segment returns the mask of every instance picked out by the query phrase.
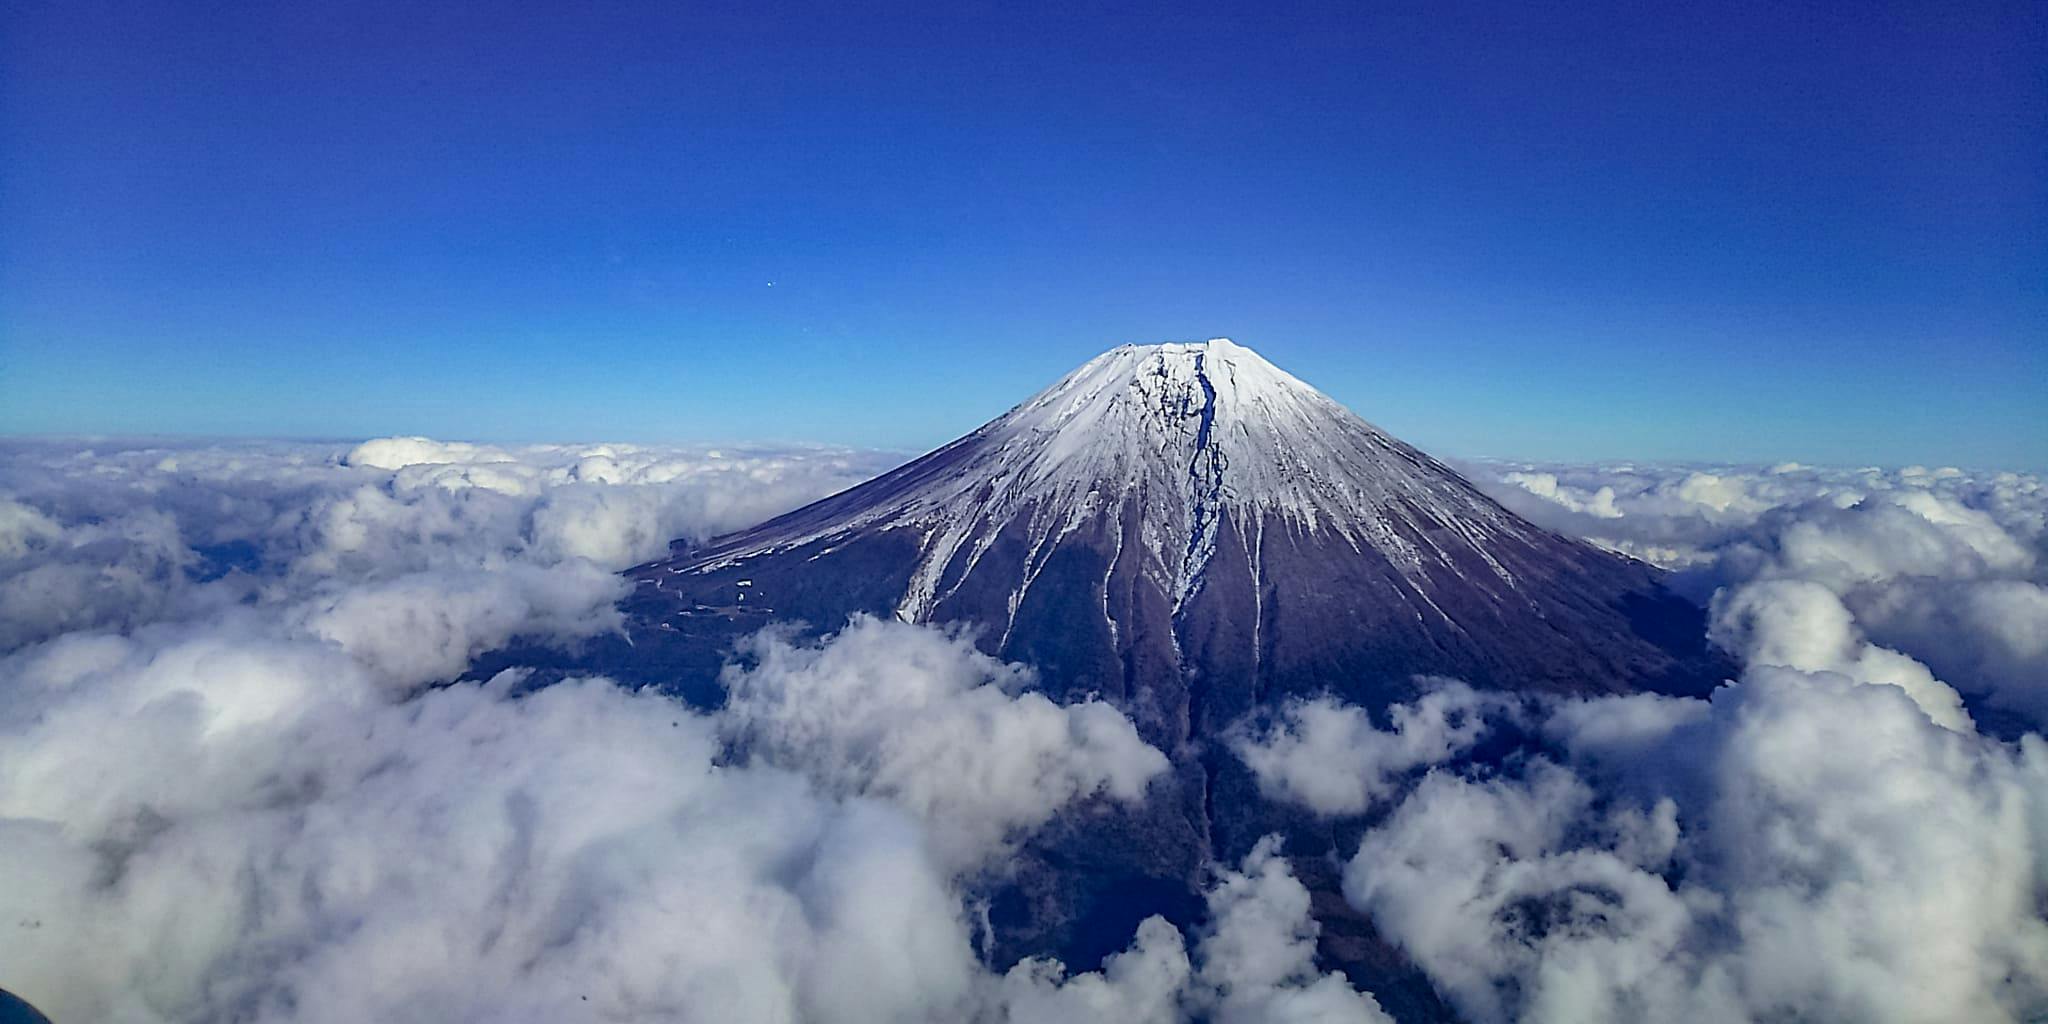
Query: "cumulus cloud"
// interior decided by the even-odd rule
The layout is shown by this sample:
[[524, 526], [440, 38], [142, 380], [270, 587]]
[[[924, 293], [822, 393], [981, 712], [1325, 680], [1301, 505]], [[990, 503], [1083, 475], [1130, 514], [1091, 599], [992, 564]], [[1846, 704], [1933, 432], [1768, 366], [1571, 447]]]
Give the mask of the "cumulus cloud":
[[1320, 929], [1310, 915], [1310, 893], [1293, 875], [1281, 857], [1277, 838], [1269, 836], [1259, 842], [1245, 859], [1239, 871], [1224, 873], [1206, 897], [1211, 920], [1201, 942], [1202, 961], [1196, 998], [1219, 1024], [1291, 1021], [1366, 1024], [1388, 1020], [1372, 996], [1353, 990], [1342, 972], [1319, 973], [1314, 965], [1315, 945]]
[[442, 1019], [940, 1020], [969, 1001], [976, 970], [957, 903], [912, 818], [883, 802], [823, 796], [786, 772], [718, 769], [716, 728], [664, 697], [629, 693], [604, 680], [571, 682], [512, 699], [512, 678], [435, 690], [403, 703], [384, 700], [372, 675], [332, 649], [210, 636], [116, 649], [47, 651], [9, 673], [43, 697], [33, 718], [10, 707], [0, 746], [0, 857], [12, 882], [0, 898], [9, 927], [0, 937], [9, 985], [60, 1019], [149, 1021]]
[[[1123, 718], [1094, 703], [1065, 709], [999, 685], [1020, 676], [938, 630], [870, 622], [814, 647], [792, 648], [772, 638], [739, 684], [731, 720], [595, 678], [519, 693], [518, 673], [396, 697], [378, 656], [278, 632], [247, 616], [203, 629], [155, 626], [138, 637], [75, 635], [0, 662], [15, 699], [0, 709], [0, 866], [15, 883], [0, 891], [0, 957], [11, 987], [61, 1019], [156, 1021], [556, 1020], [801, 1021], [1242, 1021], [1384, 1021], [1370, 997], [1315, 969], [1308, 895], [1270, 843], [1215, 880], [1192, 962], [1182, 933], [1155, 917], [1102, 970], [1069, 978], [1057, 961], [1030, 960], [999, 976], [977, 962], [957, 876], [959, 843], [1026, 827], [1095, 789], [1130, 799], [1162, 764]], [[895, 712], [845, 727], [791, 723], [777, 701], [826, 683], [849, 691], [837, 709], [874, 705]], [[901, 652], [912, 682], [896, 684], [876, 657]], [[728, 758], [730, 734], [758, 744], [739, 761]]]
[[353, 447], [257, 442], [205, 445], [15, 442], [0, 445], [0, 651], [84, 629], [128, 630], [165, 618], [201, 619], [228, 605], [299, 602], [315, 592], [422, 572], [491, 573], [512, 564], [563, 571], [560, 587], [581, 592], [590, 568], [611, 571], [663, 555], [673, 538], [698, 539], [736, 529], [860, 481], [894, 461], [889, 455], [833, 448], [731, 449], [595, 445], [504, 448], [390, 437]]
[[1911, 658], [1865, 641], [1848, 609], [1833, 592], [1818, 583], [1795, 579], [1767, 579], [1722, 593], [1714, 602], [1711, 638], [1741, 655], [1748, 664], [1838, 673], [1859, 682], [1895, 686], [1908, 695], [1933, 722], [1966, 732], [1974, 727], [1959, 694], [1940, 680], [1924, 665]]
[[1470, 748], [1486, 730], [1485, 714], [1507, 708], [1507, 699], [1500, 694], [1483, 694], [1460, 682], [1437, 679], [1434, 689], [1412, 702], [1392, 705], [1386, 715], [1391, 728], [1379, 730], [1365, 710], [1327, 697], [1289, 700], [1269, 721], [1247, 720], [1230, 731], [1230, 749], [1253, 771], [1262, 792], [1271, 799], [1290, 801], [1325, 815], [1359, 815], [1394, 790], [1404, 773], [1418, 767], [1439, 763]]
[[[2014, 746], [1936, 726], [1900, 689], [1859, 684], [1836, 674], [1763, 667], [1682, 717], [1662, 737], [1641, 733], [1641, 709], [1611, 699], [1582, 702], [1561, 729], [1578, 769], [1538, 761], [1520, 776], [1478, 780], [1436, 775], [1382, 828], [1369, 835], [1347, 873], [1347, 891], [1425, 964], [1466, 1012], [1479, 1020], [1792, 1019], [1860, 1021], [2028, 1020], [2048, 1009], [2048, 924], [2040, 917], [2048, 859], [2041, 785], [2048, 751], [2035, 736]], [[1456, 898], [1425, 907], [1400, 883], [1401, 872], [1419, 872]], [[1609, 712], [1636, 720], [1624, 729], [1650, 741], [1616, 747]]]
[[395, 471], [417, 466], [465, 465], [505, 465], [517, 462], [511, 454], [500, 449], [463, 442], [449, 442], [414, 436], [372, 439], [355, 446], [342, 458], [346, 464]]
[[1765, 578], [1797, 578], [1817, 581], [1837, 591], [1903, 578], [1986, 578], [2023, 573], [2033, 568], [2033, 553], [1989, 514], [1953, 498], [1919, 489], [1873, 495], [1845, 507], [1821, 506], [1778, 517], [1770, 531], [1737, 547], [1727, 555], [1742, 574]]
[[1191, 960], [1184, 937], [1161, 917], [1143, 921], [1131, 948], [1107, 960], [1103, 970], [1066, 979], [1056, 961], [1026, 960], [1003, 977], [1001, 1002], [1007, 1019], [1018, 1024], [1067, 1024], [1092, 1021], [1142, 1024], [1192, 1019], [1227, 1024], [1391, 1024], [1371, 994], [1355, 990], [1342, 972], [1320, 972], [1315, 965], [1315, 942], [1321, 928], [1311, 915], [1310, 894], [1281, 858], [1277, 837], [1261, 839], [1237, 869], [1219, 871], [1205, 895], [1209, 916]]
[[[1856, 1021], [2035, 1020], [2048, 1013], [2048, 744], [2024, 729], [1983, 736], [1966, 697], [2004, 710], [2043, 711], [2042, 488], [2031, 476], [1912, 469], [1836, 471], [1784, 464], [1770, 468], [1561, 467], [1547, 480], [1522, 467], [1495, 475], [1490, 489], [1541, 520], [1679, 569], [1679, 583], [1713, 599], [1711, 638], [1745, 663], [1740, 678], [1703, 701], [1650, 695], [1523, 702], [1539, 745], [1488, 763], [1460, 759], [1457, 743], [1415, 748], [1408, 780], [1358, 787], [1365, 751], [1404, 750], [1404, 728], [1331, 704], [1237, 749], [1276, 795], [1329, 815], [1387, 806], [1348, 855], [1345, 898], [1419, 965], [1461, 1015], [1474, 1021], [1775, 1020]], [[1316, 728], [1348, 738], [1314, 746], [1303, 739]]]
[[620, 577], [580, 562], [549, 568], [514, 563], [491, 571], [465, 570], [426, 571], [324, 591], [295, 610], [292, 619], [305, 631], [336, 644], [399, 686], [413, 686], [460, 675], [473, 657], [521, 637], [573, 639], [618, 629], [623, 619], [614, 605], [628, 590]]
[[1095, 700], [1060, 706], [1034, 691], [1031, 670], [987, 658], [961, 634], [864, 618], [817, 642], [769, 631], [747, 643], [725, 676], [730, 703], [712, 713], [598, 678], [527, 690], [520, 669], [453, 685], [476, 655], [520, 637], [568, 640], [617, 628], [618, 567], [836, 485], [862, 461], [842, 455], [653, 452], [615, 446], [509, 449], [398, 438], [339, 452], [289, 444], [82, 453], [29, 444], [6, 450], [0, 520], [8, 653], [0, 661], [0, 893], [0, 980], [61, 1019], [147, 1022], [590, 1019], [831, 1022], [1006, 1020], [1375, 1020], [1372, 998], [1315, 969], [1307, 894], [1270, 846], [1212, 882], [1213, 924], [1189, 936], [1155, 917], [1103, 969], [1070, 977], [1058, 961], [1032, 960], [999, 975], [978, 960], [966, 878], [1061, 810], [1090, 801], [1139, 802], [1167, 763], [1114, 708]]
[[1167, 770], [1166, 756], [1140, 739], [1128, 717], [1097, 699], [1061, 707], [1028, 688], [1036, 681], [1028, 669], [982, 655], [964, 634], [859, 616], [825, 643], [799, 644], [770, 631], [758, 635], [742, 649], [750, 665], [729, 665], [721, 677], [730, 694], [721, 721], [733, 743], [753, 759], [800, 770], [834, 793], [883, 795], [919, 816], [948, 862], [971, 866], [1002, 848], [1006, 838], [1045, 823], [1060, 807], [1097, 794], [1128, 803], [1142, 801], [1149, 781]]
[[128, 628], [153, 620], [195, 600], [189, 572], [199, 559], [180, 537], [174, 520], [162, 511], [146, 507], [121, 509], [65, 527], [56, 519], [19, 501], [0, 502], [0, 651], [74, 630], [97, 627]]
[[64, 531], [56, 522], [35, 509], [18, 501], [0, 499], [0, 558], [18, 560], [37, 549], [57, 542]]
[[1901, 648], [1917, 652], [1944, 677], [1975, 682], [1993, 704], [2020, 713], [2037, 726], [2048, 721], [2048, 586], [2027, 580], [1995, 579], [1976, 581], [1919, 581], [1912, 585], [1884, 587], [1859, 595], [1857, 617], [1865, 629], [1882, 635]]
[[1503, 481], [1517, 486], [1536, 496], [1553, 502], [1566, 509], [1603, 519], [1621, 518], [1623, 514], [1615, 505], [1616, 493], [1612, 486], [1601, 486], [1590, 492], [1561, 485], [1556, 473], [1511, 471], [1501, 475]]
[[2048, 746], [2035, 734], [2010, 744], [1934, 719], [1906, 688], [1862, 680], [1837, 670], [1809, 672], [1760, 662], [1705, 701], [1641, 695], [1553, 702], [1539, 731], [1553, 741], [1553, 753], [1430, 771], [1360, 842], [1345, 871], [1345, 897], [1415, 961], [1464, 1016], [1476, 1021], [1769, 1020], [1864, 1021], [2033, 1020], [2048, 1011], [2048, 842]]
[[1346, 871], [1345, 895], [1411, 956], [1464, 1014], [1475, 1021], [1583, 1021], [1705, 1018], [1692, 1006], [1664, 1002], [1662, 972], [1679, 971], [1689, 915], [1687, 905], [1649, 867], [1671, 851], [1671, 805], [1661, 805], [1654, 816], [1607, 818], [1596, 815], [1594, 790], [1563, 769], [1539, 760], [1522, 780], [1475, 780], [1432, 772], [1384, 825], [1367, 834]]
[[[2010, 472], [1972, 473], [1949, 467], [1831, 469], [1787, 463], [1771, 467], [1560, 466], [1484, 462], [1466, 467], [1491, 495], [1539, 522], [1678, 571], [1677, 586], [1704, 600], [1716, 592], [1731, 609], [1769, 601], [1785, 612], [1805, 607], [1795, 620], [1764, 628], [1781, 655], [1799, 645], [1809, 656], [1794, 667], [1829, 668], [1869, 681], [1870, 670], [1919, 679], [1931, 713], [1955, 721], [1948, 698], [1923, 684], [1936, 677], [1966, 698], [2020, 717], [2037, 729], [2048, 720], [2048, 622], [2048, 488], [2038, 476]], [[1824, 588], [1841, 605], [1838, 612], [1809, 589], [1784, 589], [1792, 582]], [[1754, 629], [1726, 634], [1741, 655], [1744, 642], [1764, 638]], [[1613, 495], [1598, 514], [1588, 511], [1601, 493]], [[1740, 593], [1757, 585], [1766, 589], [1746, 599]], [[1839, 622], [1843, 611], [1853, 620], [1846, 633]]]
[[[1386, 1015], [1343, 974], [1319, 969], [1314, 902], [1272, 838], [1207, 877], [1201, 917], [1184, 931], [1154, 917], [1093, 972], [1032, 958], [1000, 973], [981, 960], [970, 890], [1016, 842], [1064, 811], [1144, 800], [1166, 761], [1108, 704], [1045, 700], [1029, 669], [983, 657], [960, 634], [865, 619], [814, 642], [771, 631], [744, 644], [716, 712], [590, 678], [529, 691], [519, 670], [455, 685], [478, 653], [523, 638], [569, 642], [616, 628], [617, 569], [855, 482], [887, 460], [837, 449], [662, 449], [609, 445], [497, 447], [396, 438], [356, 446], [0, 444], [0, 878], [0, 980], [63, 1019], [198, 1020], [1381, 1021]], [[1941, 470], [1521, 465], [1486, 468], [1481, 483], [1529, 516], [1679, 569], [1678, 584], [1714, 601], [1713, 638], [1745, 662], [1741, 678], [1704, 701], [1650, 696], [1512, 701], [1446, 680], [1387, 710], [1299, 700], [1242, 724], [1228, 740], [1269, 797], [1341, 817], [1343, 896], [1468, 1020], [2030, 1020], [2048, 1011], [2048, 747], [2009, 718], [2048, 716], [2048, 603], [2041, 566], [2048, 497], [2035, 477]], [[1503, 754], [1487, 731], [1507, 721], [1530, 746]]]
[[1194, 974], [1183, 934], [1162, 917], [1152, 916], [1140, 923], [1131, 947], [1106, 959], [1101, 970], [1068, 977], [1058, 960], [1028, 959], [1019, 963], [1003, 977], [997, 1000], [1002, 1010], [1001, 1016], [1013, 1024], [1065, 1024], [1096, 1021], [1149, 1024], [1182, 1020], [1182, 1002]]

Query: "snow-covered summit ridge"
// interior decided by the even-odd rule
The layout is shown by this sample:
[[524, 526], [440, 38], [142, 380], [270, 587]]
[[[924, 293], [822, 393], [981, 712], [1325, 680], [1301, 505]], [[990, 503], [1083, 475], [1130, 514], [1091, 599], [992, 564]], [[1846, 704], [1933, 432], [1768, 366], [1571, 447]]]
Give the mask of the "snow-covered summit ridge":
[[1380, 430], [1248, 348], [1221, 337], [1204, 342], [1122, 346], [1104, 353], [966, 437], [863, 486], [734, 538], [698, 567], [706, 571], [819, 541], [881, 530], [914, 529], [921, 533], [919, 564], [898, 614], [920, 621], [1019, 518], [1034, 551], [1049, 550], [1071, 531], [1093, 524], [1124, 536], [1128, 517], [1139, 516], [1146, 569], [1178, 605], [1196, 588], [1222, 528], [1239, 530], [1250, 553], [1269, 527], [1335, 536], [1355, 549], [1375, 549], [1399, 567], [1445, 561], [1439, 543], [1482, 549], [1488, 535], [1534, 529], [1482, 496], [1449, 469]]

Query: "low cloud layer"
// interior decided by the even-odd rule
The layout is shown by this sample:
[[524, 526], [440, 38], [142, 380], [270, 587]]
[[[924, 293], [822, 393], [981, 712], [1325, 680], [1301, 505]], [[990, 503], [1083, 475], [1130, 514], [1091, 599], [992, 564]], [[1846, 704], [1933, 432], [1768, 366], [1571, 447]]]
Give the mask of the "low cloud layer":
[[851, 452], [720, 453], [601, 448], [502, 449], [390, 438], [349, 449], [269, 445], [72, 451], [44, 444], [6, 449], [0, 517], [8, 653], [0, 664], [0, 856], [0, 982], [64, 1021], [626, 1020], [843, 1022], [1005, 1020], [1269, 1020], [1309, 1005], [1341, 1015], [1283, 1019], [1378, 1020], [1371, 998], [1316, 970], [1306, 892], [1270, 848], [1215, 881], [1216, 925], [1189, 937], [1155, 917], [1103, 971], [1070, 977], [1057, 961], [1029, 961], [1001, 975], [981, 964], [963, 881], [1061, 809], [1085, 800], [1140, 801], [1167, 761], [1104, 703], [1055, 704], [1031, 690], [1030, 670], [988, 659], [955, 633], [863, 619], [821, 642], [761, 634], [724, 678], [734, 700], [717, 714], [594, 678], [523, 692], [520, 670], [449, 686], [475, 655], [517, 637], [565, 642], [617, 627], [618, 568], [852, 482], [884, 459]]
[[1386, 1024], [1390, 1021], [1370, 994], [1355, 990], [1341, 972], [1320, 973], [1315, 964], [1315, 942], [1320, 929], [1310, 914], [1310, 894], [1288, 868], [1275, 838], [1267, 837], [1233, 870], [1218, 870], [1206, 895], [1209, 924], [1199, 932], [1192, 956], [1179, 932], [1158, 916], [1141, 923], [1131, 948], [1108, 959], [1102, 970], [1066, 979], [1058, 962], [1028, 959], [1004, 977], [997, 1007], [1014, 1024], [1061, 1024], [1073, 1021], [1163, 1023], [1193, 1019], [1226, 1024]]
[[[497, 572], [513, 566], [560, 574], [563, 590], [588, 594], [591, 578], [661, 556], [674, 538], [700, 539], [741, 527], [860, 481], [896, 461], [886, 454], [827, 448], [769, 449], [652, 448], [619, 445], [491, 447], [392, 437], [355, 446], [260, 443], [203, 446], [96, 443], [12, 442], [0, 447], [0, 652], [81, 629], [132, 629], [163, 618], [202, 619], [233, 605], [291, 603], [412, 574]], [[512, 587], [515, 604], [548, 589], [530, 579]], [[539, 610], [556, 625], [579, 617], [557, 605]], [[418, 590], [439, 586], [424, 576]]]
[[[1475, 1021], [2027, 1021], [2048, 1013], [2048, 750], [2037, 732], [2048, 678], [2040, 658], [2044, 492], [2037, 478], [1922, 470], [1837, 472], [1785, 466], [1753, 470], [1491, 466], [1486, 486], [1528, 515], [1681, 570], [1680, 583], [1714, 596], [1712, 639], [1745, 662], [1740, 679], [1704, 700], [1639, 696], [1501, 704], [1477, 713], [1544, 737], [1540, 747], [1488, 765], [1457, 758], [1476, 726], [1419, 729], [1412, 708], [1376, 726], [1363, 710], [1323, 701], [1300, 705], [1239, 751], [1271, 793], [1321, 813], [1345, 815], [1384, 802], [1345, 867], [1345, 897], [1411, 956], [1460, 1013]], [[1966, 697], [2008, 717], [2005, 738], [1980, 732]], [[1388, 767], [1437, 764], [1390, 798]]]
[[1475, 1021], [1623, 1021], [1636, 1020], [2025, 1021], [2048, 1011], [2048, 924], [2039, 911], [2048, 892], [2048, 748], [2035, 736], [2013, 746], [1938, 725], [1902, 690], [1829, 674], [1760, 667], [1706, 702], [1626, 698], [1565, 703], [1549, 721], [1559, 750], [1493, 771], [1433, 771], [1361, 843], [1346, 868], [1345, 895], [1419, 962], [1454, 1005]]
[[728, 666], [722, 678], [730, 698], [719, 719], [726, 734], [751, 761], [797, 767], [830, 793], [882, 795], [917, 816], [946, 862], [966, 868], [1003, 849], [1007, 840], [1042, 825], [1061, 807], [1097, 795], [1129, 804], [1143, 800], [1148, 783], [1169, 767], [1164, 755], [1141, 740], [1128, 717], [1094, 699], [1063, 707], [1028, 689], [1036, 681], [1029, 670], [985, 656], [962, 634], [860, 616], [823, 645], [796, 644], [769, 631], [755, 637], [742, 652], [752, 664]]
[[[1465, 467], [1490, 494], [1538, 522], [1678, 571], [1678, 585], [1704, 602], [1718, 593], [1722, 640], [1742, 656], [1765, 656], [1801, 670], [1830, 669], [1868, 680], [1874, 672], [1915, 691], [1931, 709], [1955, 703], [1926, 682], [1935, 678], [1996, 714], [2038, 730], [2048, 723], [2048, 485], [2032, 474], [1963, 471], [1952, 468], [1826, 469], [1787, 464], [1771, 467], [1561, 466], [1485, 463]], [[1747, 613], [1767, 602], [1777, 607], [1760, 619]], [[1955, 724], [1962, 714], [1952, 710], [1936, 714]]]
[[[1038, 696], [1030, 669], [989, 660], [955, 633], [860, 619], [824, 641], [762, 633], [723, 676], [732, 703], [713, 713], [593, 678], [527, 691], [519, 670], [456, 685], [476, 655], [517, 638], [567, 643], [616, 628], [617, 569], [853, 483], [890, 460], [858, 452], [547, 446], [502, 449], [396, 437], [361, 445], [6, 445], [0, 454], [0, 876], [0, 981], [64, 1021], [655, 1020], [700, 1021], [1385, 1021], [1374, 997], [1318, 961], [1310, 896], [1274, 839], [1209, 873], [1206, 920], [1183, 931], [1154, 917], [1096, 972], [1038, 959], [992, 971], [966, 889], [1017, 841], [1068, 807], [1144, 800], [1166, 763], [1113, 706]], [[1668, 565], [1713, 611], [1713, 638], [1744, 661], [1741, 680], [1706, 699], [1512, 700], [1445, 679], [1384, 712], [1309, 699], [1243, 724], [1231, 743], [1269, 796], [1344, 820], [1343, 895], [1470, 1020], [2030, 1020], [2048, 1011], [2048, 763], [2043, 543], [2048, 497], [2035, 477], [1926, 471], [1491, 466], [1480, 482], [1527, 515]], [[1507, 728], [1535, 745], [1509, 758], [1473, 759]]]
[[1270, 720], [1249, 719], [1231, 730], [1231, 749], [1253, 772], [1264, 795], [1271, 799], [1294, 802], [1323, 815], [1360, 815], [1395, 790], [1405, 774], [1418, 767], [1437, 764], [1469, 749], [1487, 729], [1486, 713], [1504, 711], [1509, 703], [1499, 695], [1482, 693], [1454, 680], [1435, 680], [1435, 688], [1414, 701], [1387, 709], [1388, 728], [1377, 728], [1366, 710], [1325, 697], [1287, 702]]
[[[516, 697], [518, 672], [396, 699], [376, 663], [312, 640], [277, 640], [274, 623], [200, 629], [153, 627], [138, 637], [72, 636], [0, 663], [18, 698], [0, 719], [0, 861], [15, 884], [0, 890], [0, 957], [11, 987], [62, 1019], [136, 1021], [563, 1020], [795, 1021], [1128, 1020], [1381, 1020], [1370, 997], [1315, 969], [1307, 893], [1268, 846], [1214, 884], [1214, 925], [1189, 941], [1156, 917], [1103, 972], [1070, 978], [1056, 961], [1030, 961], [998, 976], [979, 964], [959, 879], [996, 841], [1096, 792], [1133, 800], [1165, 760], [1101, 704], [1059, 708], [1034, 694], [1009, 694], [985, 679], [994, 666], [950, 635], [900, 624], [859, 623], [838, 642], [768, 654], [753, 675], [829, 671], [847, 701], [903, 709], [881, 659], [909, 650], [935, 678], [927, 711], [855, 722], [823, 751], [800, 746], [785, 715], [756, 706], [717, 716], [601, 679], [574, 680]], [[722, 735], [750, 738], [744, 761], [728, 761]], [[741, 686], [753, 694], [799, 683], [751, 678]], [[1019, 763], [1059, 778], [1005, 777]]]

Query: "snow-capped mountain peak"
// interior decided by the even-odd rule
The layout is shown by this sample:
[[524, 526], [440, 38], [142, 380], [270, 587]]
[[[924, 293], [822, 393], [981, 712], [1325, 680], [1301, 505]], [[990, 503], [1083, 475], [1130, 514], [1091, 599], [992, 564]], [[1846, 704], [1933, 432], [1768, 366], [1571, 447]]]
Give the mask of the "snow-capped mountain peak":
[[[1034, 663], [1063, 686], [1123, 696], [1147, 731], [1184, 736], [1196, 712], [1205, 720], [1244, 708], [1266, 688], [1353, 686], [1360, 696], [1401, 692], [1416, 671], [1571, 690], [1627, 688], [1643, 677], [1694, 671], [1699, 652], [1667, 648], [1666, 633], [1641, 634], [1644, 623], [1678, 621], [1696, 642], [1698, 611], [1663, 590], [1652, 569], [1534, 526], [1483, 495], [1452, 470], [1384, 432], [1240, 344], [1214, 341], [1123, 346], [1102, 354], [968, 435], [867, 483], [677, 558], [638, 569], [641, 613], [680, 635], [716, 618], [732, 630], [787, 617], [831, 629], [853, 612], [893, 615], [910, 622], [971, 622], [989, 652]], [[1210, 681], [1196, 690], [1177, 680], [1187, 671]]]
[[[918, 565], [895, 613], [904, 620], [924, 621], [998, 541], [1021, 533], [1034, 554], [1097, 517], [1139, 517], [1137, 536], [1147, 550], [1146, 570], [1178, 607], [1197, 587], [1215, 548], [1217, 529], [1227, 518], [1261, 532], [1276, 523], [1312, 534], [1331, 533], [1353, 548], [1369, 548], [1412, 573], [1443, 553], [1429, 550], [1446, 531], [1469, 545], [1499, 531], [1527, 528], [1445, 468], [1387, 435], [1245, 346], [1220, 338], [1204, 342], [1122, 346], [1097, 357], [967, 437], [864, 487], [876, 499], [839, 517], [795, 515], [767, 525], [696, 570], [709, 571], [840, 536], [876, 530], [910, 530], [920, 535]], [[1498, 584], [1513, 582], [1506, 568], [1487, 559]], [[1012, 604], [1020, 603], [1034, 579], [1020, 580]]]

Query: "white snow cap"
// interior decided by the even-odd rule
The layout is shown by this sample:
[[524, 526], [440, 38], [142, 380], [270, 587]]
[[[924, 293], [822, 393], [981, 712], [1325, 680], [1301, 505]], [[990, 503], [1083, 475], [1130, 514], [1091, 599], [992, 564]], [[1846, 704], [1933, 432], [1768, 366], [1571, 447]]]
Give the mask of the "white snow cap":
[[[1075, 458], [1095, 462], [1152, 461], [1174, 449], [1192, 459], [1205, 448], [1219, 448], [1232, 455], [1245, 454], [1243, 441], [1258, 433], [1274, 440], [1311, 441], [1319, 423], [1335, 415], [1378, 433], [1338, 404], [1242, 345], [1220, 338], [1203, 342], [1121, 346], [1093, 359], [978, 433], [985, 435], [1050, 434], [1059, 440], [1041, 455], [1040, 466]], [[1261, 491], [1252, 478], [1261, 477], [1291, 461], [1286, 451], [1269, 450], [1257, 459], [1232, 459], [1216, 469], [1242, 494]]]
[[1121, 346], [1092, 359], [1045, 390], [962, 439], [898, 471], [892, 486], [877, 484], [876, 499], [829, 520], [796, 519], [767, 531], [706, 569], [832, 537], [897, 528], [918, 529], [924, 537], [920, 564], [898, 616], [921, 621], [944, 595], [938, 586], [948, 567], [964, 555], [968, 571], [1010, 523], [1024, 516], [1034, 553], [1103, 516], [1121, 537], [1126, 517], [1140, 516], [1147, 568], [1178, 603], [1194, 591], [1224, 523], [1253, 535], [1272, 522], [1309, 532], [1332, 531], [1351, 545], [1381, 550], [1398, 566], [1436, 559], [1429, 538], [1450, 531], [1469, 541], [1532, 529], [1481, 496], [1453, 472], [1382, 432], [1323, 394], [1233, 340], [1219, 338], [1201, 342]]

